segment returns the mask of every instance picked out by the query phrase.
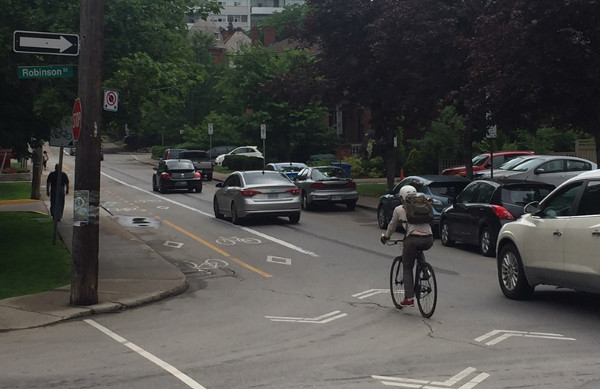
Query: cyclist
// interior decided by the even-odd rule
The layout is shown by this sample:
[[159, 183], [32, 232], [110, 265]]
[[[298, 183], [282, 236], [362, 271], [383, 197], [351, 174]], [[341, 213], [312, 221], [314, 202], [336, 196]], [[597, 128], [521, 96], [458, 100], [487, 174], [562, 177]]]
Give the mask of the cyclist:
[[[383, 243], [390, 239], [391, 235], [395, 232], [398, 221], [402, 222], [406, 234], [403, 243], [402, 257], [403, 269], [403, 276], [405, 296], [400, 305], [407, 307], [414, 307], [414, 274], [413, 270], [418, 251], [425, 251], [432, 247], [433, 243], [433, 237], [431, 225], [427, 223], [421, 224], [411, 224], [407, 222], [406, 212], [403, 206], [399, 205], [394, 209], [392, 218], [385, 233], [382, 234], [381, 239]], [[403, 201], [408, 196], [417, 194], [416, 189], [410, 185], [405, 185], [400, 190], [400, 196]]]

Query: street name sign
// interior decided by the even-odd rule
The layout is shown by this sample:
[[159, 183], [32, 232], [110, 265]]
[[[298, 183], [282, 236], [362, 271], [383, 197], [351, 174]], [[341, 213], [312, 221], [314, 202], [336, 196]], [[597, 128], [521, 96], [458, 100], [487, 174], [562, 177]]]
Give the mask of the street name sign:
[[14, 31], [13, 50], [18, 53], [24, 53], [43, 54], [56, 55], [77, 56], [79, 53], [79, 36], [75, 34], [66, 34], [30, 31], [18, 31]]
[[18, 66], [18, 79], [37, 79], [60, 78], [69, 78], [74, 76], [74, 65], [55, 65], [51, 66]]

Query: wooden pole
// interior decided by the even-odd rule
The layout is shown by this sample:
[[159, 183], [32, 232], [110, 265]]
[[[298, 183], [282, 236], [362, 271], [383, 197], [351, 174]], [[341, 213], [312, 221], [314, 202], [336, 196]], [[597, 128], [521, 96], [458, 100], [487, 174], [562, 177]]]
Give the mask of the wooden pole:
[[70, 304], [76, 306], [98, 304], [98, 262], [99, 238], [100, 169], [101, 125], [103, 91], [102, 83], [103, 33], [105, 0], [81, 0], [80, 19], [80, 49], [78, 73], [78, 94], [82, 107], [82, 124], [77, 146], [75, 169], [74, 196], [80, 191], [87, 191], [89, 195], [89, 203], [88, 222], [75, 222], [73, 227], [72, 258], [72, 271]]

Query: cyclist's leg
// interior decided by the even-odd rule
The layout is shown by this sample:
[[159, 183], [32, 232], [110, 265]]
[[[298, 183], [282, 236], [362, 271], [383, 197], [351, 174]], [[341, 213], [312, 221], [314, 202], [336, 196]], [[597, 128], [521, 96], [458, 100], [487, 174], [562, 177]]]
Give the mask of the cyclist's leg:
[[408, 300], [414, 298], [414, 279], [413, 270], [416, 257], [418, 249], [417, 249], [415, 240], [420, 238], [415, 238], [408, 236], [404, 239], [403, 248], [403, 275], [405, 294], [405, 299]]

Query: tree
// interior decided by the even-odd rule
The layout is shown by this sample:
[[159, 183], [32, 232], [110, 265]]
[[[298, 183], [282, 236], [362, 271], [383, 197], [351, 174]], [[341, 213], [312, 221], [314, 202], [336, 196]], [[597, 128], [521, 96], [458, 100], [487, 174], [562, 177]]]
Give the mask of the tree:
[[384, 144], [388, 186], [393, 186], [396, 153], [393, 147], [396, 131], [401, 125], [407, 132], [404, 137], [405, 141], [422, 136], [420, 130], [437, 109], [439, 101], [461, 85], [464, 75], [465, 53], [455, 45], [455, 40], [466, 24], [458, 17], [454, 3], [440, 0], [381, 0], [372, 2], [357, 0], [341, 2], [333, 0], [308, 0], [309, 10], [301, 36], [307, 43], [319, 45], [319, 67], [324, 77], [331, 81], [338, 101], [349, 101], [372, 109], [372, 124], [378, 140]]
[[471, 78], [465, 90], [470, 97], [469, 111], [473, 113], [491, 112], [495, 123], [507, 129], [525, 128], [533, 131], [542, 125], [553, 125], [559, 128], [578, 127], [593, 135], [596, 141], [597, 157], [600, 161], [600, 116], [597, 111], [600, 104], [600, 52], [600, 26], [597, 22], [599, 6], [596, 0], [581, 0], [536, 2], [520, 0], [498, 0], [476, 23], [476, 36], [468, 43], [472, 53], [473, 64], [470, 70]]

